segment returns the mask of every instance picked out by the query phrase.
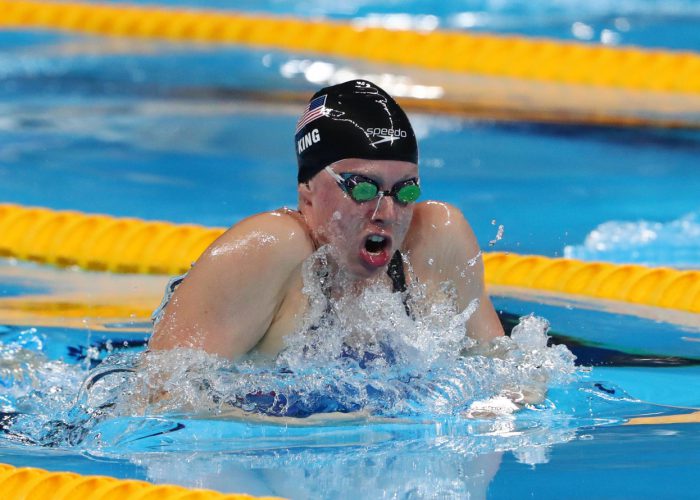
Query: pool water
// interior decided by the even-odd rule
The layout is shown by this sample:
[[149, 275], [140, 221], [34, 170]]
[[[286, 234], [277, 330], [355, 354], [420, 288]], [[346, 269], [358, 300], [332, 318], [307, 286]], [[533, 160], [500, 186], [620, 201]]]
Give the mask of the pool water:
[[[321, 421], [309, 427], [227, 419], [213, 412], [110, 413], [93, 416], [80, 406], [84, 378], [107, 364], [111, 366], [141, 352], [150, 332], [146, 313], [157, 305], [167, 277], [122, 275], [56, 269], [5, 260], [0, 262], [0, 413], [0, 462], [232, 491], [292, 497], [489, 498], [532, 496], [543, 498], [692, 498], [699, 464], [700, 424], [662, 421], [700, 408], [700, 319], [697, 315], [493, 288], [494, 303], [509, 326], [531, 312], [550, 321], [550, 345], [565, 345], [577, 357], [575, 374], [550, 381], [546, 401], [522, 411], [485, 418], [464, 418], [463, 411], [494, 394], [486, 383], [518, 373], [516, 365], [472, 376], [485, 383], [470, 392], [449, 392], [448, 375], [420, 393], [414, 408], [368, 406], [388, 420]], [[0, 31], [0, 202], [227, 227], [249, 214], [296, 203], [292, 130], [303, 103], [276, 99], [280, 89], [310, 94], [317, 84], [289, 68], [308, 55], [263, 50], [95, 38], [55, 33]], [[691, 268], [700, 266], [698, 131], [693, 129], [627, 128], [471, 119], [411, 112], [420, 142], [422, 184], [428, 198], [449, 201], [465, 211], [484, 249]], [[362, 23], [404, 23], [417, 28], [448, 27], [689, 50], [700, 50], [700, 11], [695, 2], [596, 2], [585, 8], [570, 2], [442, 3], [438, 11], [426, 3], [316, 2], [292, 4], [247, 2], [235, 8], [296, 15], [359, 19]], [[117, 372], [95, 383], [93, 397], [112, 398], [104, 386], [121, 387]], [[353, 61], [322, 60], [352, 68]], [[455, 385], [463, 390], [468, 376]]]
[[[601, 493], [600, 480], [609, 476], [604, 497], [657, 496], [667, 491], [662, 479], [671, 474], [683, 488], [693, 485], [698, 439], [697, 424], [628, 425], [633, 417], [665, 417], [686, 413], [697, 405], [700, 356], [686, 346], [698, 338], [699, 328], [680, 317], [665, 320], [603, 309], [599, 305], [565, 299], [494, 296], [495, 306], [516, 316], [534, 311], [550, 320], [553, 343], [564, 343], [578, 357], [579, 369], [574, 379], [551, 384], [545, 403], [494, 418], [466, 418], [425, 405], [419, 412], [404, 412], [389, 421], [320, 422], [310, 426], [290, 426], [228, 419], [214, 412], [174, 412], [101, 418], [88, 415], [78, 407], [85, 394], [77, 389], [88, 374], [100, 373], [101, 360], [114, 353], [139, 353], [149, 333], [148, 323], [128, 317], [107, 321], [84, 314], [82, 318], [28, 312], [25, 326], [5, 326], [1, 332], [3, 358], [0, 379], [5, 390], [2, 403], [4, 413], [25, 412], [25, 421], [14, 421], [0, 442], [0, 461], [55, 470], [68, 470], [231, 491], [283, 495], [293, 498], [390, 494], [399, 497], [462, 497], [465, 493], [492, 498], [511, 497], [514, 478], [521, 491], [543, 497], [594, 497]], [[149, 276], [114, 276], [17, 264], [3, 267], [2, 282], [16, 285], [14, 297], [24, 296], [27, 303], [43, 299], [68, 304], [100, 302], [110, 290], [122, 288], [156, 300], [161, 278]], [[94, 384], [92, 408], [110, 397], [99, 392], [102, 387], [120, 385], [107, 378]], [[326, 369], [315, 376], [335, 380]], [[20, 281], [31, 283], [35, 288], [21, 289]], [[127, 298], [110, 297], [113, 303], [125, 302]], [[497, 381], [500, 375], [494, 371], [487, 377]], [[448, 402], [460, 397], [453, 393]]]

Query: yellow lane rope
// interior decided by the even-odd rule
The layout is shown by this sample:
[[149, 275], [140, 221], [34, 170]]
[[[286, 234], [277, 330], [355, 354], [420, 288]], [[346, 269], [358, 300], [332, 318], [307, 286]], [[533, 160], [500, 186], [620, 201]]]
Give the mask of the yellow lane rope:
[[102, 215], [88, 215], [71, 211], [58, 211], [42, 208], [28, 208], [0, 203], [0, 257], [11, 257], [60, 266], [76, 266], [90, 270], [130, 273], [175, 274], [185, 272], [211, 242], [224, 232], [224, 228], [207, 228], [195, 225], [180, 225], [162, 222], [152, 222], [128, 218], [118, 218]]
[[75, 500], [79, 499], [102, 500], [248, 500], [264, 497], [255, 497], [244, 494], [224, 494], [209, 490], [191, 489], [178, 486], [164, 485], [157, 486], [143, 481], [131, 480], [123, 480], [101, 476], [85, 476], [68, 472], [53, 472], [32, 468], [19, 468], [0, 463], [0, 493], [3, 500]]
[[[224, 229], [97, 215], [5, 204], [0, 204], [0, 256], [62, 266], [77, 266], [85, 269], [118, 272], [163, 274], [176, 274], [186, 271], [211, 242], [223, 233]], [[666, 268], [653, 268], [637, 265], [620, 265], [493, 252], [484, 254], [487, 283], [627, 302], [638, 304], [700, 313], [700, 271], [682, 271]]]
[[360, 27], [348, 23], [199, 10], [181, 10], [169, 8], [64, 2], [58, 3], [27, 0], [0, 0], [0, 27], [53, 29], [93, 34], [214, 43], [231, 43], [276, 49], [307, 52], [332, 56], [358, 58], [370, 61], [473, 74], [572, 84], [698, 94], [700, 90], [700, 57], [697, 53], [610, 47], [512, 36], [500, 36], [444, 31], [422, 32]]
[[629, 264], [623, 265], [598, 262], [586, 262], [569, 259], [529, 256], [493, 252], [484, 255], [486, 282], [492, 285], [510, 286], [596, 298], [620, 301], [643, 305], [700, 313], [700, 270], [683, 271], [667, 268], [656, 268]]

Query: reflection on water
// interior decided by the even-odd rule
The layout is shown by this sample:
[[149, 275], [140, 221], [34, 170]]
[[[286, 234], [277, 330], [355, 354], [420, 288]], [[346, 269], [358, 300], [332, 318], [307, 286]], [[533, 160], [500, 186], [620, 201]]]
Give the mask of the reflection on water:
[[179, 483], [193, 487], [205, 487], [227, 492], [240, 491], [240, 485], [247, 484], [246, 491], [258, 495], [277, 495], [293, 498], [347, 498], [359, 495], [365, 498], [381, 498], [389, 492], [392, 498], [464, 497], [467, 493], [473, 498], [485, 498], [488, 485], [497, 471], [501, 460], [501, 452], [491, 452], [478, 455], [471, 455], [440, 446], [440, 442], [416, 440], [393, 442], [380, 445], [359, 443], [354, 446], [334, 447], [331, 443], [326, 449], [322, 446], [303, 449], [288, 449], [260, 451], [254, 455], [210, 454], [206, 453], [157, 455], [134, 455], [132, 461], [146, 468], [149, 480], [156, 482], [168, 482], [177, 477], [182, 478]]

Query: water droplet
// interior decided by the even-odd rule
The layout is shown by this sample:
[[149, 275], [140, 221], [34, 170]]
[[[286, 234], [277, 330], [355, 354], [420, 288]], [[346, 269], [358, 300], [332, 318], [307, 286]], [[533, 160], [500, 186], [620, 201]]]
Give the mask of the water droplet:
[[489, 246], [491, 247], [495, 246], [495, 244], [503, 238], [504, 228], [502, 224], [498, 226], [497, 234], [496, 234], [495, 238], [489, 241]]

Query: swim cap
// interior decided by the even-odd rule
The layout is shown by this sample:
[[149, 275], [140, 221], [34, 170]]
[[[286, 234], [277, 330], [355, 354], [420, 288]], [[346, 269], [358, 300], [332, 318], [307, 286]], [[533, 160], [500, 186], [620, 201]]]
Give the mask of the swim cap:
[[324, 88], [315, 93], [298, 122], [295, 137], [295, 145], [298, 163], [298, 183], [306, 182], [327, 166], [342, 159], [351, 158], [382, 160], [396, 160], [418, 163], [418, 154], [416, 138], [407, 116], [392, 97], [381, 88], [366, 80], [353, 80], [344, 83]]

